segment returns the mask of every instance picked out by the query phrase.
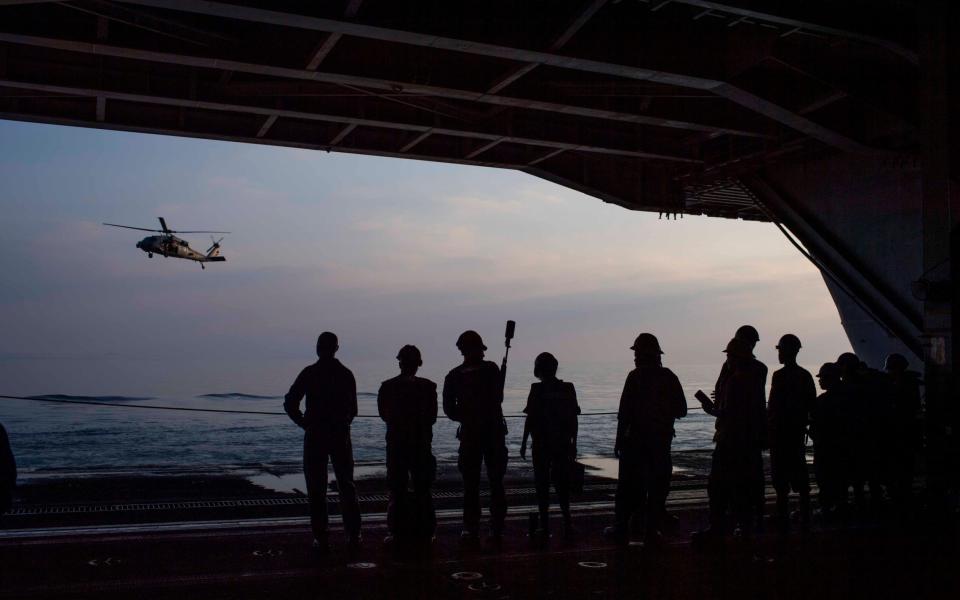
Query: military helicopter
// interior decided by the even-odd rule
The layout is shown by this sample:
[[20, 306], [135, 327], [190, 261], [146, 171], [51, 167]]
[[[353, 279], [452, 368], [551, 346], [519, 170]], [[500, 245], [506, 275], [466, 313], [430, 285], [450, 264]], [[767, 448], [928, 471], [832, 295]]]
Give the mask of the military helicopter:
[[175, 231], [169, 229], [163, 217], [158, 217], [162, 229], [158, 230], [107, 223], [102, 223], [105, 225], [142, 231], [157, 232], [163, 234], [146, 237], [137, 243], [136, 247], [147, 253], [150, 259], [155, 254], [199, 262], [203, 270], [205, 262], [222, 262], [227, 259], [220, 255], [220, 243], [223, 239], [216, 240], [211, 236], [212, 245], [207, 249], [205, 253], [201, 253], [189, 247], [188, 242], [173, 235], [175, 233], [211, 233], [227, 234], [231, 232], [217, 231]]

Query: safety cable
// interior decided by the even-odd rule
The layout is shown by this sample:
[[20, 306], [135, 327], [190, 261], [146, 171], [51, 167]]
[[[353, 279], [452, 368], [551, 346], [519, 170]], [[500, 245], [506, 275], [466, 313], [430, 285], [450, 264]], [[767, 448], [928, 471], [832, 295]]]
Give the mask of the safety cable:
[[[100, 406], [123, 408], [129, 408], [193, 412], [236, 414], [246, 414], [276, 416], [287, 416], [287, 413], [278, 411], [263, 411], [201, 408], [177, 407], [157, 405], [127, 404], [79, 400], [70, 400], [37, 396], [30, 397], [6, 395], [0, 395], [0, 399], [17, 400], [66, 404]], [[583, 413], [578, 416], [582, 417], [607, 416], [615, 416], [619, 413], [615, 412], [595, 412]], [[356, 418], [374, 418], [379, 419], [380, 415], [360, 414]], [[504, 415], [504, 418], [525, 418], [527, 415], [520, 414], [518, 415]], [[704, 410], [700, 407], [688, 407], [688, 411]]]

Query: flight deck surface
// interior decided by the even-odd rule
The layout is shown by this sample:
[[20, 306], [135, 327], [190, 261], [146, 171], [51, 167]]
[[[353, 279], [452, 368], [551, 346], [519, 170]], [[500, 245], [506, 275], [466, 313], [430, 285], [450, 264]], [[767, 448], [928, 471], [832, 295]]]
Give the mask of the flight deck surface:
[[497, 549], [485, 540], [478, 549], [461, 545], [458, 508], [440, 509], [436, 542], [426, 555], [387, 549], [382, 542], [387, 531], [383, 512], [365, 512], [363, 545], [349, 550], [336, 522], [329, 553], [314, 552], [306, 518], [286, 517], [4, 529], [0, 534], [1, 598], [252, 598], [267, 597], [302, 598], [685, 598], [956, 598], [960, 588], [956, 564], [956, 530], [950, 526], [895, 528], [853, 523], [847, 528], [814, 528], [810, 533], [782, 536], [770, 531], [748, 540], [730, 539], [724, 545], [703, 547], [690, 544], [689, 532], [705, 524], [704, 490], [700, 487], [671, 502], [671, 526], [664, 544], [649, 548], [639, 543], [619, 548], [600, 533], [612, 519], [611, 499], [580, 503], [574, 508], [578, 539], [564, 542], [557, 531], [545, 544], [533, 542], [526, 532], [531, 505], [512, 505], [503, 544]]

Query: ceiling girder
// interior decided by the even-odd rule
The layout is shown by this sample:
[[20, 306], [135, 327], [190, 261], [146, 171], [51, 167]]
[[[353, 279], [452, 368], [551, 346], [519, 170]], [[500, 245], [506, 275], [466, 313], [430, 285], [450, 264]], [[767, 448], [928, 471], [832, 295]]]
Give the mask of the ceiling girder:
[[[413, 124], [273, 108], [143, 94], [118, 92], [109, 90], [44, 84], [0, 78], [0, 87], [31, 90], [48, 93], [80, 96], [158, 105], [260, 115], [271, 117], [290, 118], [314, 121], [339, 123], [350, 126], [362, 126], [451, 136], [499, 143], [506, 142], [536, 147], [561, 149], [572, 151], [697, 164], [702, 161], [686, 157], [566, 142], [514, 136], [507, 136], [477, 131], [444, 128]], [[260, 137], [264, 137], [273, 122], [265, 123]]]
[[357, 37], [537, 64], [629, 79], [651, 81], [681, 87], [711, 91], [741, 106], [846, 152], [873, 154], [875, 150], [774, 103], [724, 81], [627, 65], [574, 57], [421, 33], [373, 26], [339, 20], [319, 18], [211, 1], [189, 0], [122, 0], [127, 3], [165, 9], [288, 27], [337, 33]]
[[621, 112], [582, 106], [511, 97], [460, 89], [375, 78], [251, 63], [224, 59], [179, 54], [52, 38], [0, 32], [0, 42], [40, 47], [100, 56], [107, 56], [176, 65], [246, 73], [296, 80], [303, 80], [450, 99], [598, 119], [675, 129], [725, 134], [742, 137], [765, 138], [774, 137], [766, 133], [716, 125]]

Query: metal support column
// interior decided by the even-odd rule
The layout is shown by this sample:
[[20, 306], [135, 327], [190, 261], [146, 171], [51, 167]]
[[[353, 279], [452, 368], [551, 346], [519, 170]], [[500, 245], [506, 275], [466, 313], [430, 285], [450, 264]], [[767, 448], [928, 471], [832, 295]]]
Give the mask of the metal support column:
[[[920, 42], [920, 113], [922, 117], [923, 161], [922, 188], [923, 279], [942, 282], [955, 270], [951, 263], [951, 233], [956, 229], [958, 217], [956, 191], [951, 178], [951, 125], [949, 64], [952, 45], [957, 44], [947, 36], [952, 24], [956, 22], [957, 9], [948, 3], [922, 2], [920, 6], [919, 38]], [[948, 498], [950, 488], [956, 484], [956, 419], [958, 398], [954, 394], [953, 371], [956, 360], [953, 344], [952, 308], [955, 303], [955, 291], [951, 294], [931, 294], [924, 300], [923, 315], [927, 429], [928, 489], [932, 509], [948, 509], [944, 501]]]

